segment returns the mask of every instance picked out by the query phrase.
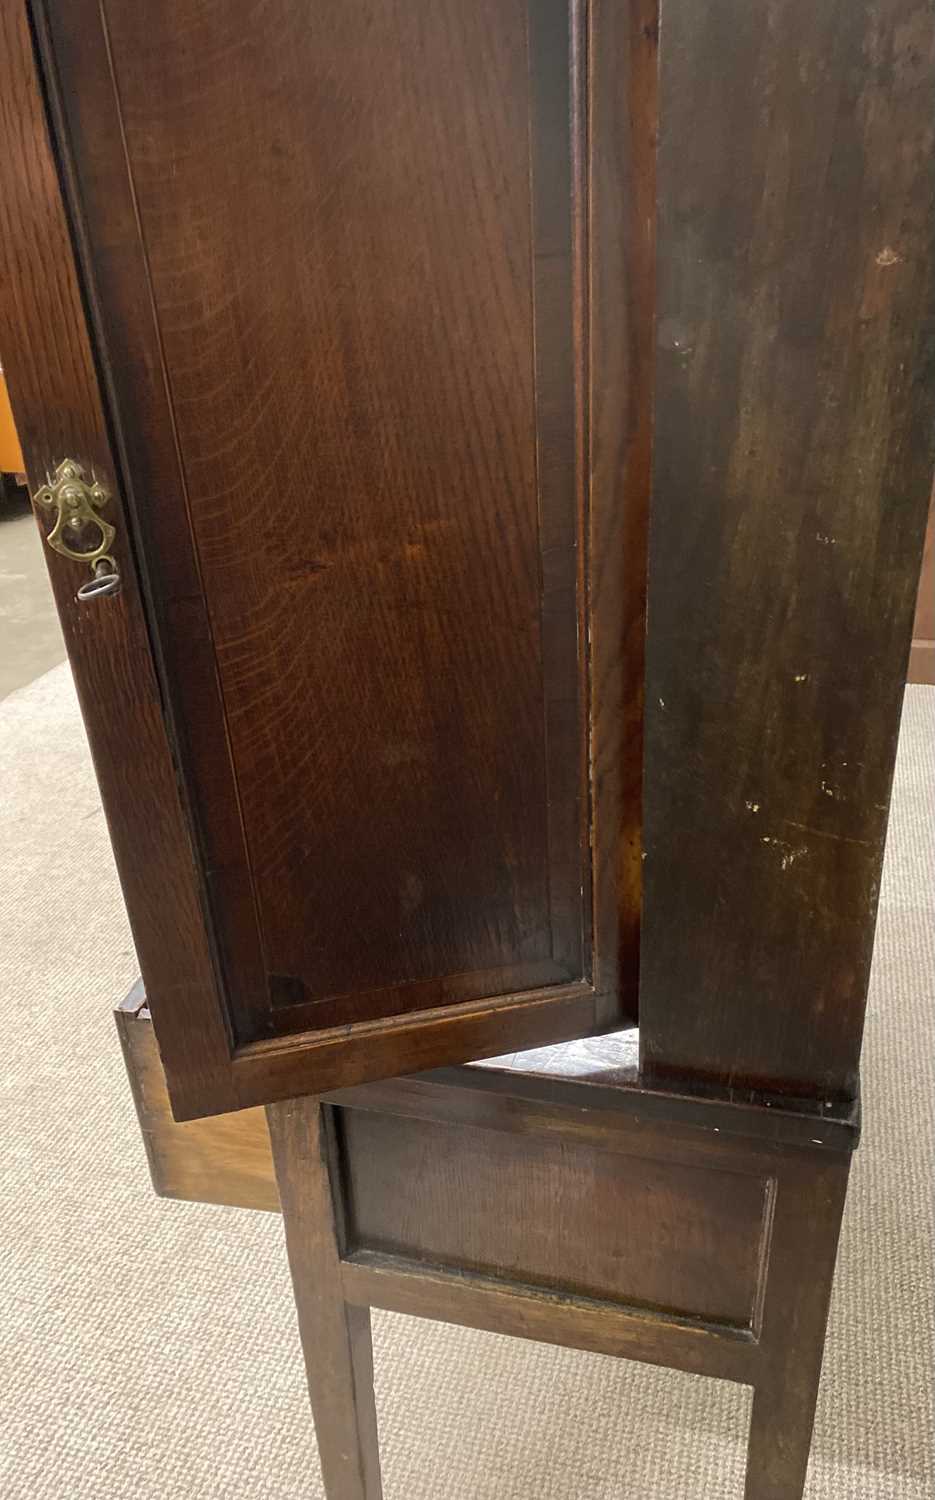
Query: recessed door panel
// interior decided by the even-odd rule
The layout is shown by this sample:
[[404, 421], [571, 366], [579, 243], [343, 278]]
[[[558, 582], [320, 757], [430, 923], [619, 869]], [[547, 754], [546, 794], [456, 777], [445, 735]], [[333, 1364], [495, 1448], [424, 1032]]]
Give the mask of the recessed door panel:
[[45, 108], [44, 189], [60, 237], [67, 221], [78, 276], [64, 300], [15, 263], [19, 301], [37, 306], [17, 351], [26, 369], [48, 326], [93, 358], [92, 445], [64, 408], [50, 425], [27, 393], [24, 428], [33, 476], [70, 458], [102, 485], [123, 591], [76, 613], [74, 560], [51, 563], [174, 1107], [180, 1119], [563, 1039], [633, 1018], [639, 899], [639, 754], [648, 387], [638, 376], [651, 336], [644, 149], [629, 139], [625, 79], [652, 75], [652, 34], [634, 59], [624, 18], [568, 0], [474, 0], [469, 4], [216, 4], [41, 0], [32, 33]]
[[[586, 972], [585, 688], [578, 570], [581, 535], [573, 327], [572, 26], [565, 0], [269, 5], [254, 17], [239, 6], [110, 2], [106, 7], [108, 52], [137, 234], [137, 300], [145, 290], [164, 392], [162, 444], [171, 432], [178, 462], [169, 488], [133, 478], [155, 618], [235, 1042], [581, 980]], [[118, 398], [128, 430], [142, 419], [143, 348], [126, 345]], [[111, 343], [121, 311], [105, 278], [99, 282], [104, 336]]]

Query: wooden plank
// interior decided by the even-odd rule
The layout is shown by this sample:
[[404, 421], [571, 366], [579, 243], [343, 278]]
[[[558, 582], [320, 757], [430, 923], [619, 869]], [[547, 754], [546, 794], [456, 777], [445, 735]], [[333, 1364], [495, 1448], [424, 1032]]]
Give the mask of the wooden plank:
[[845, 1159], [813, 1164], [808, 1170], [788, 1172], [779, 1182], [764, 1271], [761, 1337], [764, 1359], [755, 1390], [750, 1423], [745, 1500], [800, 1500], [805, 1482], [842, 1215], [851, 1163]]
[[589, 569], [591, 577], [591, 753], [596, 985], [599, 992], [620, 989], [628, 1016], [637, 1011], [641, 898], [643, 706], [647, 539], [652, 449], [652, 373], [653, 369], [657, 0], [591, 0], [586, 55], [578, 64], [588, 79], [588, 261], [580, 270], [588, 309], [588, 462], [590, 493]]
[[567, 1347], [590, 1350], [728, 1380], [753, 1383], [762, 1362], [762, 1351], [749, 1332], [622, 1308], [598, 1299], [572, 1298], [475, 1274], [459, 1274], [371, 1251], [353, 1252], [341, 1266], [343, 1293], [350, 1302]]
[[[119, 412], [140, 494], [138, 521], [156, 606], [153, 624], [180, 727], [180, 763], [196, 817], [235, 1037], [241, 1044], [563, 983], [583, 977], [581, 775], [571, 257], [572, 209], [568, 0], [490, 0], [444, 0], [424, 12], [398, 0], [299, 10], [288, 0], [274, 0], [261, 20], [192, 0], [144, 12], [131, 0], [111, 0], [106, 14], [108, 79], [90, 75], [66, 109]], [[96, 0], [49, 4], [60, 68], [104, 47]], [[127, 182], [139, 222], [131, 245], [115, 235]], [[101, 196], [98, 164], [114, 151]]]
[[892, 772], [933, 458], [933, 257], [935, 178], [932, 169], [933, 12], [918, 0], [814, 3], [810, 0], [664, 0], [661, 25], [656, 412], [649, 580], [645, 789], [645, 879], [640, 1015], [644, 1066], [655, 1078], [704, 1077], [835, 1097], [854, 1096]]
[[174, 1120], [154, 1031], [141, 985], [137, 985], [114, 1013], [155, 1191], [163, 1197], [275, 1212], [280, 1210], [265, 1112], [259, 1107], [183, 1122]]

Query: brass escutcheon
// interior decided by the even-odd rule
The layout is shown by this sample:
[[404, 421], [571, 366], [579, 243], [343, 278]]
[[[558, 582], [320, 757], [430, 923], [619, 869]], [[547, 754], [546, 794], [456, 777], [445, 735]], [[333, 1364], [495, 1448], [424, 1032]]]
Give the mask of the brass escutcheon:
[[[94, 573], [96, 563], [108, 554], [116, 534], [113, 527], [96, 513], [110, 498], [108, 491], [97, 481], [89, 485], [86, 481], [83, 469], [75, 460], [65, 459], [57, 467], [53, 478], [35, 493], [35, 502], [56, 511], [56, 519], [45, 539], [51, 548], [69, 559], [86, 564]], [[100, 536], [96, 546], [80, 550], [71, 546], [65, 536], [66, 529], [79, 536], [89, 526], [94, 527]]]
[[[83, 469], [74, 459], [63, 459], [53, 479], [36, 491], [36, 502], [56, 511], [56, 521], [45, 539], [52, 549], [75, 562], [87, 562], [92, 571], [96, 561], [107, 553], [117, 533], [107, 520], [102, 520], [97, 511], [112, 497], [102, 483], [88, 484]], [[65, 538], [66, 527], [78, 533], [87, 525], [95, 526], [99, 533], [98, 546], [80, 550], [69, 545]]]

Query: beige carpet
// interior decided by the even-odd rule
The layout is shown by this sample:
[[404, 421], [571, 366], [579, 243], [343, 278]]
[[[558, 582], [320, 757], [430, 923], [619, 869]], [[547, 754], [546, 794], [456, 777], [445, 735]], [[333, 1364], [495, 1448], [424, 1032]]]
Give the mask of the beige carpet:
[[[0, 1234], [0, 1498], [18, 1500], [315, 1500], [321, 1493], [278, 1218], [162, 1202], [152, 1195], [109, 1010], [135, 977], [134, 958], [67, 668], [59, 668], [0, 704], [0, 1133], [3, 1167]], [[935, 689], [908, 690], [865, 1052], [865, 1139], [852, 1177], [808, 1490], [809, 1500], [931, 1500], [932, 1326], [931, 1195], [935, 938], [931, 881], [935, 819]], [[720, 1383], [379, 1314], [374, 1322], [386, 1500], [740, 1500], [747, 1392]]]

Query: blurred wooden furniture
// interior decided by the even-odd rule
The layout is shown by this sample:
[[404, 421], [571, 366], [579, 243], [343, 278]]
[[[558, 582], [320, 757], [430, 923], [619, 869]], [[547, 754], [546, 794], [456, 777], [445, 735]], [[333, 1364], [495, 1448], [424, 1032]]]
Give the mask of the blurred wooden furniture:
[[635, 1035], [621, 1033], [279, 1105], [263, 1110], [175, 1123], [141, 986], [116, 1013], [154, 1184], [164, 1196], [275, 1211], [281, 1199], [327, 1500], [379, 1500], [381, 1489], [370, 1337], [370, 1307], [379, 1307], [738, 1381], [754, 1388], [746, 1490], [747, 1500], [791, 1500], [804, 1484], [838, 1232], [857, 1123], [854, 1112], [829, 1111], [820, 1123], [793, 1108], [767, 1113], [734, 1097], [679, 1098], [640, 1089]]
[[933, 491], [925, 543], [910, 653], [908, 678], [910, 682], [935, 685], [935, 491]]
[[13, 420], [5, 378], [0, 367], [0, 474], [18, 475], [24, 472], [25, 467]]

